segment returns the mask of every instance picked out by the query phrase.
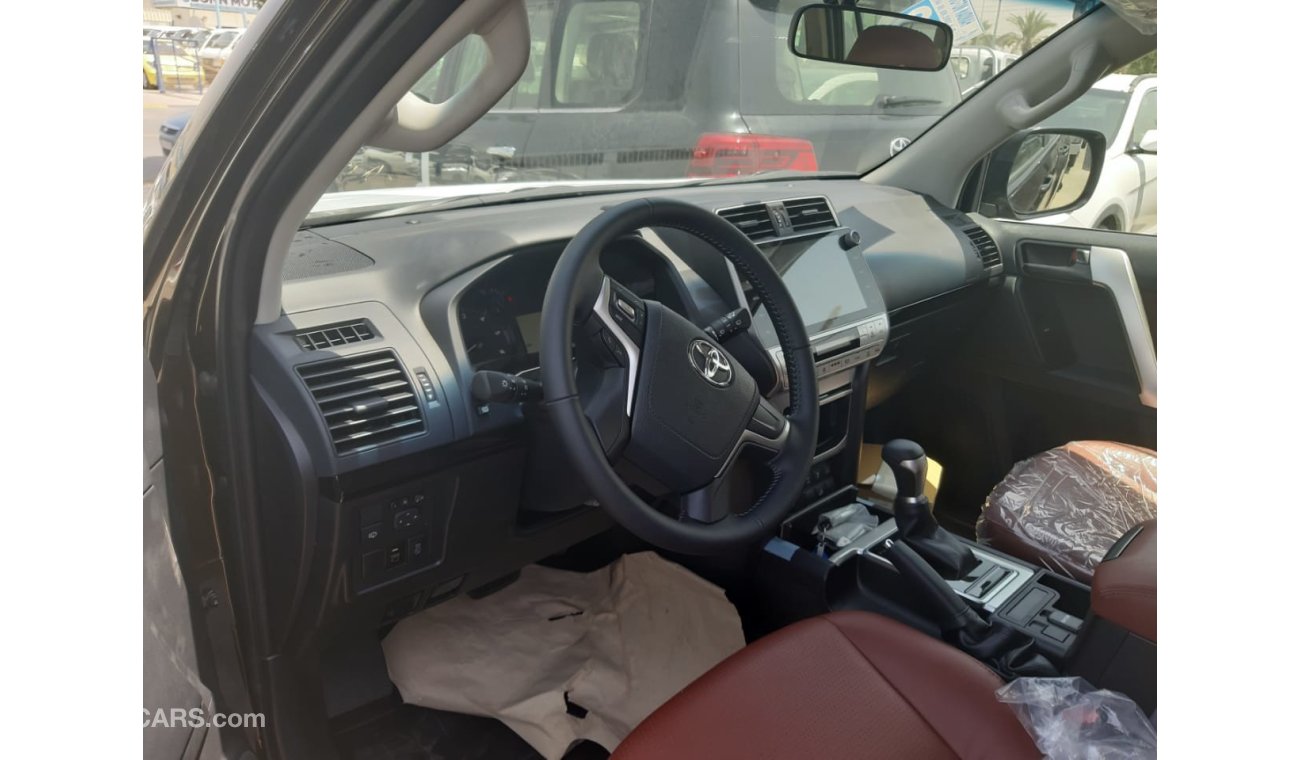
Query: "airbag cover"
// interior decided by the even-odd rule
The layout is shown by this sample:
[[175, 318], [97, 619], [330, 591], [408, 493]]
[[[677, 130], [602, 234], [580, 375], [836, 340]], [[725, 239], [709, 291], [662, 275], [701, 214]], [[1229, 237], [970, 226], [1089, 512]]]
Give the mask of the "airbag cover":
[[[646, 338], [644, 344], [655, 352], [643, 357], [632, 419], [632, 437], [626, 456], [665, 485], [678, 492], [693, 490], [709, 483], [727, 461], [758, 402], [757, 384], [739, 363], [691, 322], [657, 303], [647, 302]], [[718, 351], [709, 362], [710, 350]], [[714, 380], [705, 379], [710, 369]]]

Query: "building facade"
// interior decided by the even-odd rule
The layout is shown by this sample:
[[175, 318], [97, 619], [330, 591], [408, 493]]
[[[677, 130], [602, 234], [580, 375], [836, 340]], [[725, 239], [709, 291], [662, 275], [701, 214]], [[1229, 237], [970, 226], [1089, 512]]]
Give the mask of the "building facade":
[[255, 16], [261, 4], [258, 0], [143, 0], [143, 24], [155, 26], [197, 27], [213, 29], [220, 28], [246, 28]]

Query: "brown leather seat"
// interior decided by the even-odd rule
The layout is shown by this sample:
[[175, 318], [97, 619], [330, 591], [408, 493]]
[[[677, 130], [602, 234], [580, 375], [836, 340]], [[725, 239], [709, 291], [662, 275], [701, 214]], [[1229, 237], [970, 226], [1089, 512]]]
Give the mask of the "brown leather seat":
[[877, 25], [866, 28], [860, 33], [845, 60], [859, 66], [883, 66], [889, 68], [905, 67], [926, 70], [934, 70], [943, 66], [943, 53], [932, 39], [917, 30], [899, 26]]
[[996, 700], [994, 693], [1003, 683], [991, 670], [958, 650], [883, 616], [860, 612], [840, 612], [796, 623], [752, 644], [713, 668], [646, 719], [616, 749], [613, 760], [771, 760], [810, 757], [832, 760], [987, 758], [1007, 760], [1042, 757], [1010, 709]]
[[1090, 584], [1094, 569], [1117, 539], [1137, 524], [1156, 517], [1156, 453], [1148, 449], [1114, 442], [1078, 441], [1044, 452], [1018, 463], [988, 497], [976, 527], [978, 539], [994, 548]]
[[1107, 559], [1097, 566], [1091, 591], [1092, 610], [1097, 616], [1108, 620], [1154, 643], [1157, 635], [1157, 522], [1152, 520], [1143, 523], [1132, 532], [1125, 543], [1116, 545]]

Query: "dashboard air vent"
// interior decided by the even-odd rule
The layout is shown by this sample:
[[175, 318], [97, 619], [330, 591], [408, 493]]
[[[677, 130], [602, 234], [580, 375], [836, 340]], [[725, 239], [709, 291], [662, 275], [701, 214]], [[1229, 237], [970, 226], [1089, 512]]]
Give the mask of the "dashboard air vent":
[[422, 433], [425, 428], [418, 398], [394, 351], [384, 350], [300, 365], [297, 369], [324, 418], [336, 452], [340, 455], [350, 454]]
[[797, 234], [824, 228], [833, 228], [838, 226], [828, 201], [824, 198], [818, 197], [811, 197], [789, 200], [785, 201], [785, 209], [790, 222], [792, 234]]
[[1002, 264], [1001, 257], [996, 243], [982, 227], [973, 226], [962, 230], [973, 245], [986, 271]]
[[294, 338], [298, 345], [305, 351], [313, 351], [371, 340], [377, 336], [367, 319], [353, 321], [323, 326], [295, 333]]
[[718, 214], [729, 221], [752, 240], [761, 240], [776, 237], [776, 231], [765, 204], [751, 204], [720, 210]]

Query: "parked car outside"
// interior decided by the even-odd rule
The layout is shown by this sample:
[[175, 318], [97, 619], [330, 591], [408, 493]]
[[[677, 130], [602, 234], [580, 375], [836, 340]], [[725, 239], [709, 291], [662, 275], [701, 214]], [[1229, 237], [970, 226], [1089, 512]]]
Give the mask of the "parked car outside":
[[160, 126], [159, 135], [159, 140], [162, 152], [164, 156], [169, 154], [173, 148], [177, 137], [191, 118], [191, 113], [184, 113], [165, 120]]
[[144, 38], [143, 43], [143, 85], [145, 89], [157, 89], [160, 66], [165, 85], [195, 85], [201, 82], [203, 74], [197, 60], [184, 54], [184, 48], [169, 43], [174, 41], [159, 37], [154, 39]]
[[187, 49], [191, 55], [197, 58], [199, 52], [206, 44], [208, 39], [217, 32], [213, 30], [199, 27], [184, 28], [173, 34], [167, 35], [168, 39], [172, 39], [179, 45]]
[[1157, 94], [1156, 75], [1134, 75], [1112, 74], [1098, 81], [1088, 93], [1043, 122], [1042, 127], [1068, 127], [1094, 129], [1106, 136], [1107, 149], [1101, 174], [1091, 200], [1080, 208], [1067, 214], [1054, 215], [1035, 220], [1043, 223], [1155, 234], [1157, 223]]
[[954, 47], [950, 56], [950, 63], [957, 77], [963, 97], [967, 96], [977, 88], [999, 74], [1018, 59], [1020, 55], [986, 46]]
[[[526, 0], [532, 44], [530, 63], [519, 81], [488, 114], [425, 161], [435, 170], [407, 176], [404, 182], [373, 174], [372, 188], [425, 184], [476, 182], [741, 176], [767, 170], [815, 171], [820, 167], [866, 166], [870, 156], [891, 155], [890, 144], [900, 149], [960, 100], [959, 85], [951, 67], [938, 72], [891, 70], [866, 71], [850, 65], [795, 58], [787, 41], [793, 14], [806, 0], [730, 0], [704, 4], [691, 0], [625, 0], [618, 2], [566, 4], [557, 0]], [[412, 90], [429, 102], [442, 102], [469, 85], [486, 62], [486, 45], [473, 36], [452, 49]], [[705, 40], [764, 39], [764, 44], [716, 45]], [[763, 77], [743, 76], [750, 70], [765, 72]]]
[[199, 57], [204, 71], [209, 80], [218, 72], [228, 59], [235, 45], [243, 34], [243, 30], [230, 29], [216, 30], [206, 39], [203, 46], [199, 52]]

